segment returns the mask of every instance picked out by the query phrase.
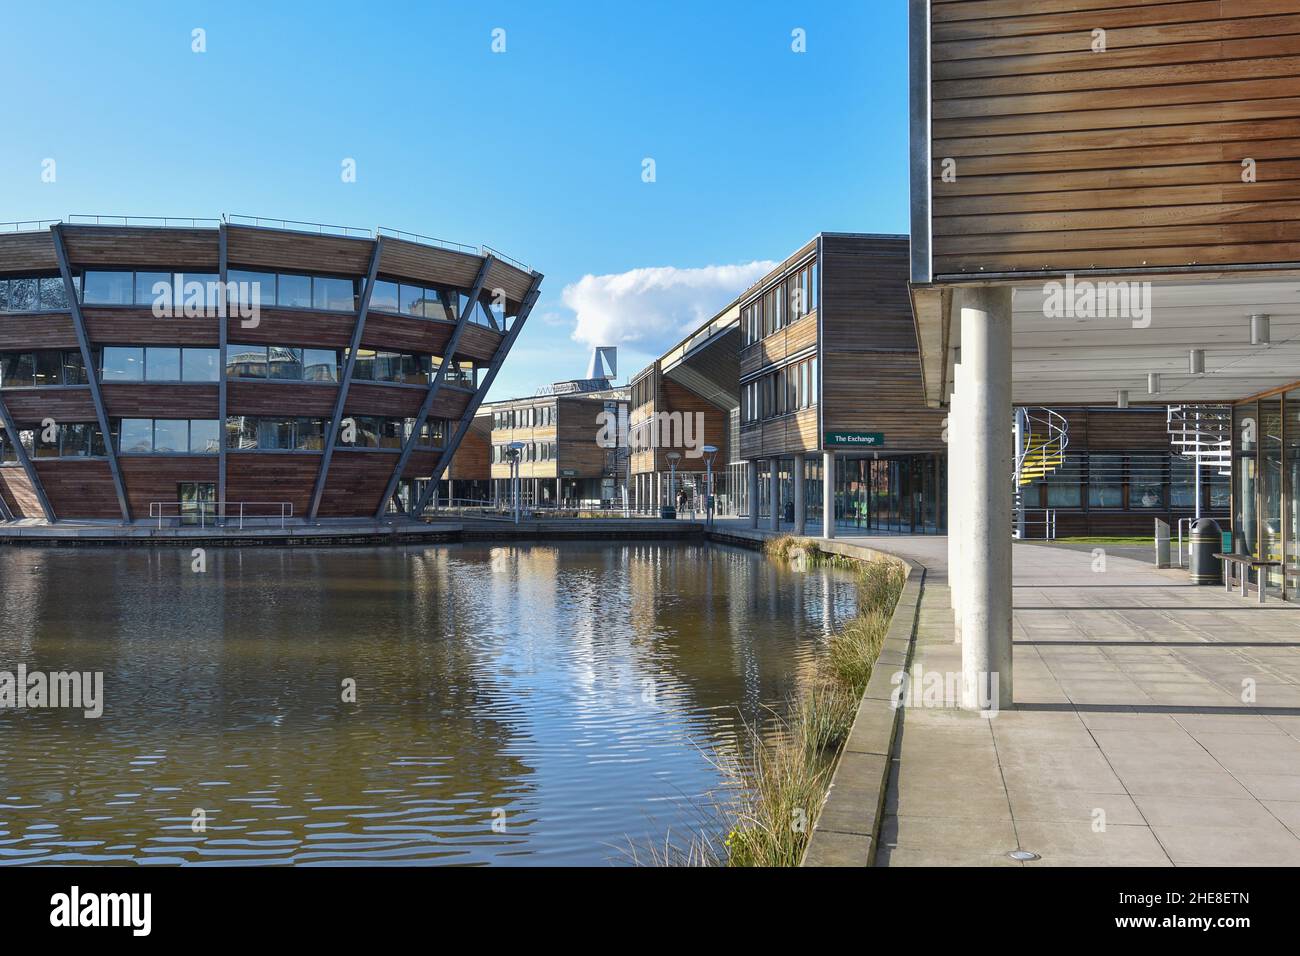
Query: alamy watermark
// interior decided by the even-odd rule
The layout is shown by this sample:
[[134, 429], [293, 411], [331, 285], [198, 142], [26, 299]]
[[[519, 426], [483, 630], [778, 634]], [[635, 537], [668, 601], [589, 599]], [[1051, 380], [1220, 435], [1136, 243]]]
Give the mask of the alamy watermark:
[[82, 709], [86, 718], [97, 719], [103, 714], [103, 672], [28, 671], [26, 664], [19, 664], [16, 671], [0, 670], [0, 711], [7, 710], [58, 708]]
[[176, 273], [167, 280], [156, 281], [151, 288], [153, 297], [152, 313], [155, 318], [209, 318], [224, 319], [229, 316], [238, 317], [243, 328], [255, 328], [260, 324], [261, 294], [261, 283], [256, 281], [222, 282], [218, 280], [187, 280], [183, 273]]
[[1043, 288], [1045, 297], [1043, 307], [1044, 316], [1049, 319], [1095, 319], [1118, 318], [1130, 320], [1133, 328], [1148, 328], [1152, 318], [1152, 286], [1150, 282], [1128, 281], [1077, 281], [1072, 273], [1067, 273], [1064, 282], [1052, 281], [1045, 284]]
[[628, 447], [633, 453], [657, 449], [681, 450], [685, 458], [696, 459], [702, 457], [704, 446], [705, 416], [703, 412], [656, 412], [643, 422], [638, 422], [635, 427], [630, 426], [628, 411], [624, 406], [616, 413], [609, 411], [599, 413], [596, 420], [599, 427], [596, 440], [599, 447], [606, 448]]

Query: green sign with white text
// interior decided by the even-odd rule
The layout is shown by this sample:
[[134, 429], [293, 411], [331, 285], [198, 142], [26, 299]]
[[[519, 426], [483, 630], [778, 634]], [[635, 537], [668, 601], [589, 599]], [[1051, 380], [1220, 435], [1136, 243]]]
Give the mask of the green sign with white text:
[[870, 432], [855, 432], [836, 431], [824, 433], [824, 448], [845, 448], [880, 447], [884, 445], [885, 438], [884, 433]]

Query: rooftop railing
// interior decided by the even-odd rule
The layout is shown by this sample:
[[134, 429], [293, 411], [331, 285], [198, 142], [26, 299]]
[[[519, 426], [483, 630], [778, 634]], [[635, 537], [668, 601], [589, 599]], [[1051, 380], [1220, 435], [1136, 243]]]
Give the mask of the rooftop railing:
[[303, 232], [311, 232], [323, 235], [334, 235], [346, 237], [373, 238], [373, 231], [367, 228], [313, 222], [229, 214], [224, 217], [226, 221], [235, 224], [266, 228], [275, 228]]
[[485, 255], [489, 253], [496, 258], [501, 259], [509, 263], [526, 272], [531, 272], [533, 271], [529, 265], [519, 260], [489, 246], [483, 245], [482, 250]]
[[479, 254], [478, 247], [473, 246], [387, 227], [381, 225], [377, 230], [378, 234], [414, 242], [424, 245], [430, 245], [454, 251], [475, 255]]
[[137, 226], [164, 228], [214, 228], [220, 225], [221, 219], [186, 217], [153, 217], [75, 214], [68, 216], [66, 221], [70, 224]]
[[53, 220], [36, 220], [5, 222], [0, 222], [0, 233], [15, 233], [47, 230], [50, 226], [62, 221], [55, 219]]

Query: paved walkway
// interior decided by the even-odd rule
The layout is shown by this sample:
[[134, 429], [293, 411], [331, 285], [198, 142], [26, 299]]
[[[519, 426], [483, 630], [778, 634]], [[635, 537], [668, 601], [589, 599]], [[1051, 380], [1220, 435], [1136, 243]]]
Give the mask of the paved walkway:
[[[1300, 865], [1300, 607], [1272, 598], [1264, 607], [1218, 588], [1191, 586], [1185, 572], [1156, 570], [1149, 564], [1111, 555], [1095, 570], [1093, 553], [1026, 543], [1015, 545], [1015, 709], [990, 718], [946, 707], [907, 706], [896, 743], [876, 863], [883, 865], [1019, 865], [1005, 855], [1019, 847], [1041, 855], [1035, 865]], [[960, 673], [960, 646], [954, 644], [945, 574], [928, 576], [912, 670], [937, 674]], [[936, 539], [853, 539], [919, 561], [942, 573]]]

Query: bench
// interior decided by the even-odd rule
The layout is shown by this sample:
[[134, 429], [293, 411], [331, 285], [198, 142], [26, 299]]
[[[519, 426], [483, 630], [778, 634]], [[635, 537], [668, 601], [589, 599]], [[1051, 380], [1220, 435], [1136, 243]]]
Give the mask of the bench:
[[1233, 568], [1240, 569], [1240, 578], [1241, 596], [1246, 597], [1251, 568], [1255, 570], [1257, 582], [1259, 603], [1265, 603], [1266, 583], [1266, 569], [1281, 566], [1282, 561], [1256, 558], [1249, 554], [1215, 553], [1214, 557], [1223, 561], [1223, 573], [1225, 584], [1225, 591], [1231, 591], [1233, 582]]

